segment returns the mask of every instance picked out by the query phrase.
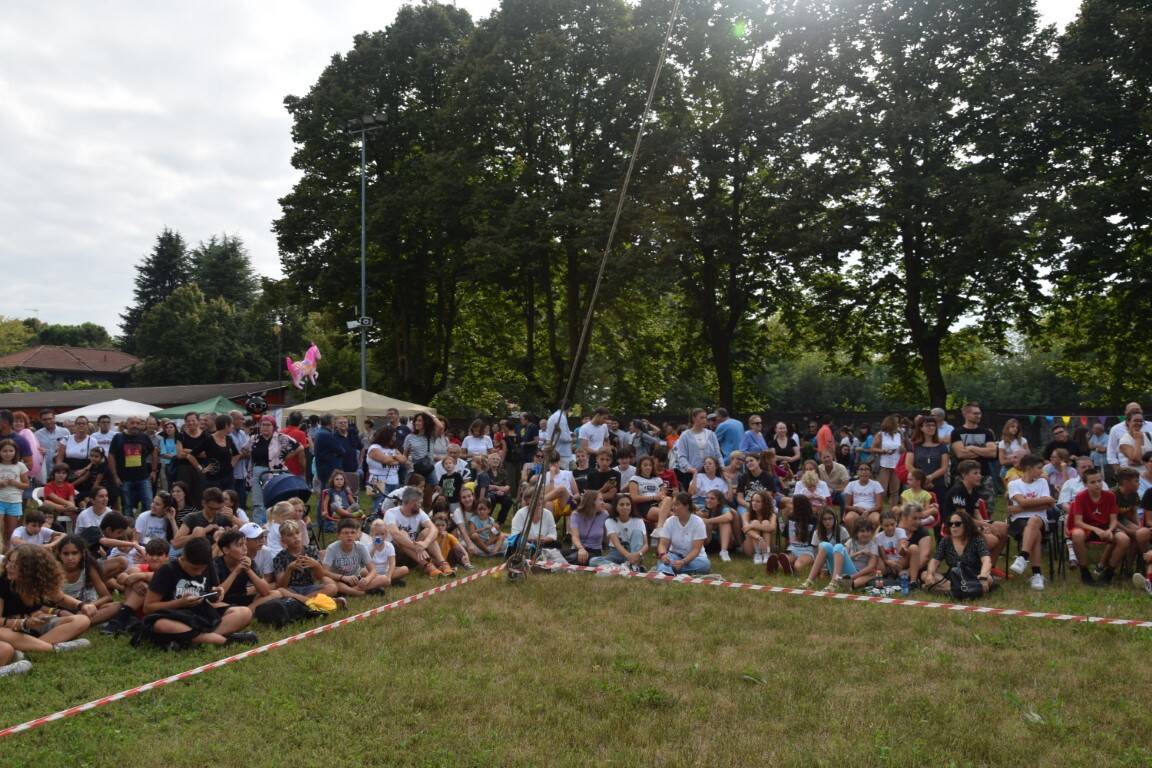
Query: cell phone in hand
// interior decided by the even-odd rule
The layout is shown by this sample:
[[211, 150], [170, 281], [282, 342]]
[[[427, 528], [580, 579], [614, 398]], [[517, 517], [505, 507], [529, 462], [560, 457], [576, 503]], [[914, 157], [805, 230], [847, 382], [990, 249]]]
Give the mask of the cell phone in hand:
[[206, 593], [201, 596], [201, 600], [209, 602], [214, 601], [218, 599], [220, 595], [220, 591], [214, 591], [212, 592]]

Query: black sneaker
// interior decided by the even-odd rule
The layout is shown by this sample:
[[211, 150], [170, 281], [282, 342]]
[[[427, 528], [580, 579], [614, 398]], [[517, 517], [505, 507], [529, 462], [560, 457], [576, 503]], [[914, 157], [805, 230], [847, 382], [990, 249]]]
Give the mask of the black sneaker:
[[117, 618], [113, 618], [102, 625], [100, 630], [102, 634], [110, 636], [116, 636], [123, 633], [125, 630], [123, 623]]
[[395, 579], [390, 582], [393, 587], [402, 587], [406, 586], [406, 581], [402, 578], [398, 578], [400, 579]]
[[226, 636], [227, 644], [247, 644], [249, 645], [258, 643], [258, 637], [255, 632], [245, 631], [237, 631]]
[[1088, 568], [1082, 567], [1080, 570], [1080, 578], [1083, 585], [1092, 588], [1100, 587], [1103, 586], [1093, 578]]

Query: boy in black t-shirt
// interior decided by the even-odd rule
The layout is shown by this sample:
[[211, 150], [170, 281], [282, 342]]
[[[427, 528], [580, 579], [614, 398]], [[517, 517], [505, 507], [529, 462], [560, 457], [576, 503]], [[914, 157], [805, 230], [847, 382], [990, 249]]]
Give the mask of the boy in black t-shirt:
[[461, 493], [464, 483], [464, 478], [462, 473], [458, 471], [456, 458], [452, 456], [446, 456], [442, 461], [444, 471], [439, 480], [440, 493], [448, 504], [450, 509], [458, 508]]
[[611, 448], [605, 447], [596, 452], [596, 468], [588, 472], [585, 489], [592, 491], [602, 491], [606, 494], [610, 492], [607, 487], [610, 483], [615, 490], [611, 491], [613, 496], [621, 490], [621, 476], [619, 471], [612, 469], [613, 452]]
[[186, 542], [181, 556], [158, 570], [151, 579], [143, 608], [145, 616], [142, 636], [148, 636], [154, 643], [171, 649], [188, 643], [222, 645], [236, 642], [255, 643], [258, 637], [253, 633], [243, 631], [252, 620], [252, 612], [248, 607], [229, 606], [220, 599], [219, 586], [212, 564], [212, 546], [207, 538], [196, 536]]

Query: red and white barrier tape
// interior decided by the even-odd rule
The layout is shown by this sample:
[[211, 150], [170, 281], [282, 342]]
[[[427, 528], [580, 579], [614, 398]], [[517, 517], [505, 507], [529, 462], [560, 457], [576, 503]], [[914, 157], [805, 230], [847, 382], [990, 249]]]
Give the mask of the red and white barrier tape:
[[[956, 604], [943, 602], [884, 597], [850, 593], [803, 589], [682, 576], [671, 576], [652, 571], [644, 573], [619, 573], [623, 577], [719, 587], [734, 589], [824, 598], [853, 602], [873, 603], [987, 615], [1042, 619], [1066, 622], [1147, 628], [1152, 628], [1152, 621], [1099, 617], [992, 607], [975, 604]], [[553, 570], [563, 570], [594, 573], [603, 570], [595, 567], [568, 565], [556, 565]]]
[[394, 601], [308, 630], [189, 670], [142, 685], [134, 687], [13, 726], [0, 730], [0, 739], [24, 732], [165, 686], [261, 654], [346, 626], [442, 593], [500, 571], [505, 567], [501, 564]]

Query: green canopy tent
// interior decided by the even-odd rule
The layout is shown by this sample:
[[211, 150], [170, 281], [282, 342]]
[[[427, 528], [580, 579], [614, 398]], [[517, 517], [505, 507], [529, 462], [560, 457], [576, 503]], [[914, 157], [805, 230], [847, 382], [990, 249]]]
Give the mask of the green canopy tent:
[[181, 419], [190, 411], [194, 411], [198, 413], [218, 413], [225, 414], [234, 409], [244, 410], [234, 402], [223, 397], [217, 396], [206, 400], [190, 404], [172, 407], [152, 412], [151, 415], [158, 418]]

